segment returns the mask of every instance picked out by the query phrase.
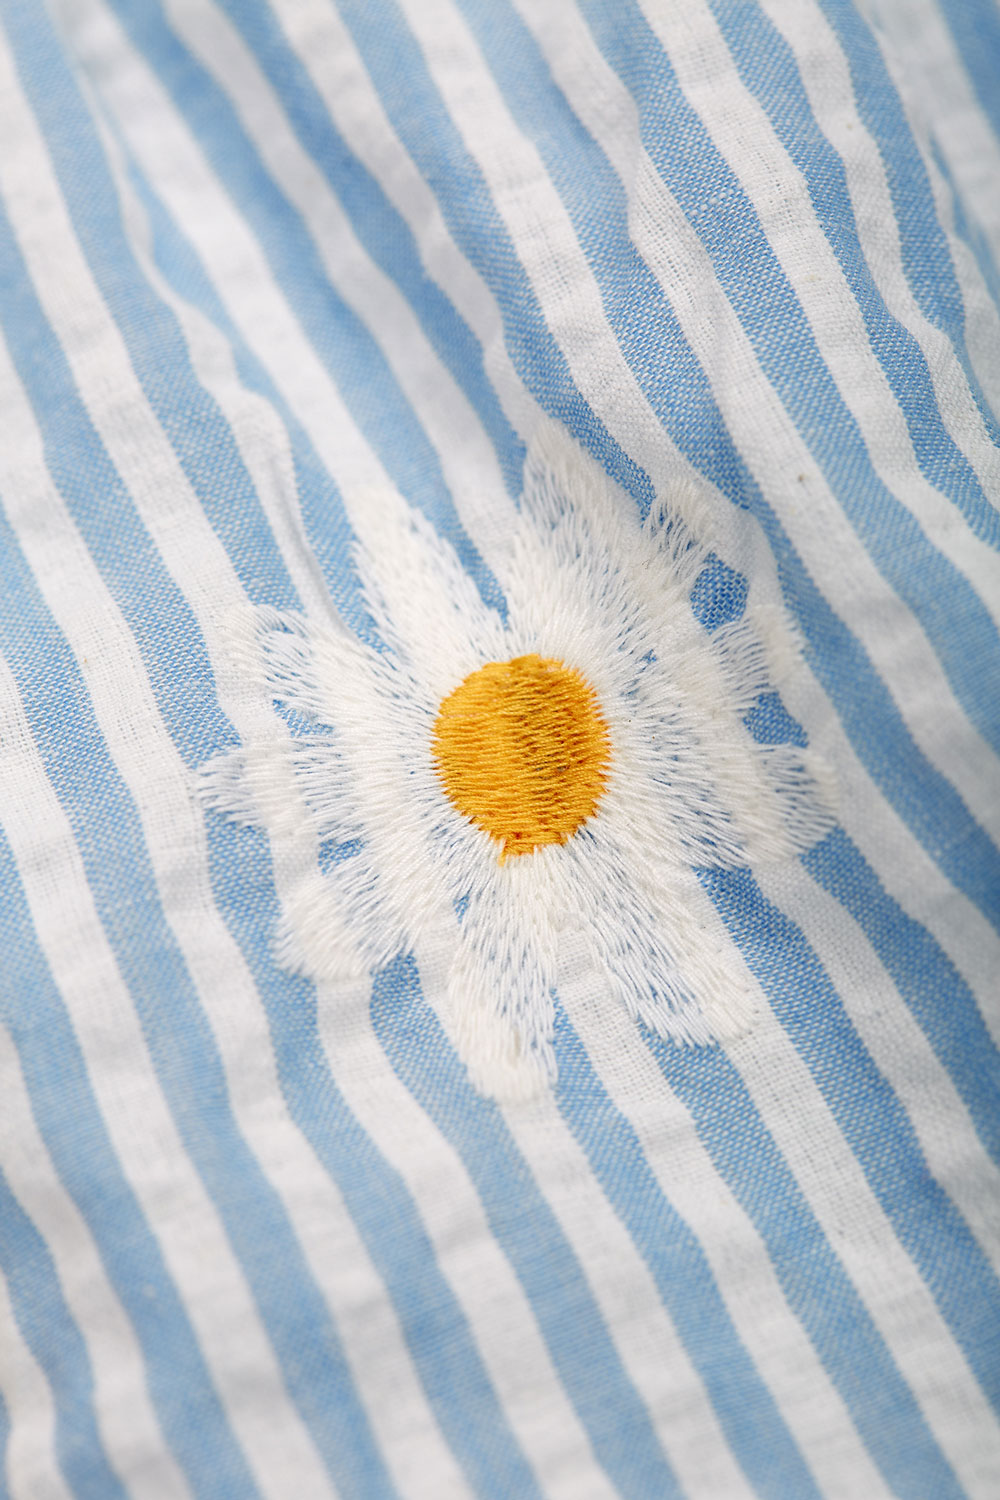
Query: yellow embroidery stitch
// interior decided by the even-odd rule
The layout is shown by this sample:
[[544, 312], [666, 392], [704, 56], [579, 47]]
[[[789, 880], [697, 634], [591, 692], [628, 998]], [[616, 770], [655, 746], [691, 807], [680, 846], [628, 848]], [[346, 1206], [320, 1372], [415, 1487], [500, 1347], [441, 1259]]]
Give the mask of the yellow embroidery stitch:
[[594, 814], [605, 787], [611, 751], [610, 734], [594, 690], [578, 672], [557, 660], [532, 654], [490, 663], [466, 677], [441, 703], [433, 733], [433, 760], [452, 805], [501, 844], [501, 864], [508, 856], [528, 854], [544, 844], [564, 843]]

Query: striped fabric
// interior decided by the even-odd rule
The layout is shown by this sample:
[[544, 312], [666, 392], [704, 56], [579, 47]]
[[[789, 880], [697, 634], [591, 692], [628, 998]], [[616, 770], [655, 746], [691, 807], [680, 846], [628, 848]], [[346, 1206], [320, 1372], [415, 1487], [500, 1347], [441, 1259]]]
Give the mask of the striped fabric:
[[[0, 0], [0, 1443], [10, 1500], [749, 1500], [994, 1500], [1000, 1492], [1000, 568], [1000, 14], [992, 0], [47, 0]], [[527, 1104], [495, 1104], [472, 1089], [410, 955], [336, 993], [278, 967], [272, 945], [284, 865], [266, 837], [202, 809], [196, 770], [274, 714], [267, 694], [226, 655], [223, 623], [246, 604], [338, 611], [351, 630], [367, 629], [350, 543], [358, 492], [392, 484], [450, 541], [491, 604], [531, 436], [545, 417], [563, 424], [644, 509], [680, 470], [715, 487], [719, 544], [703, 607], [708, 629], [740, 613], [747, 595], [785, 601], [808, 668], [794, 697], [761, 699], [751, 718], [761, 741], [807, 738], [836, 771], [839, 826], [787, 868], [703, 873], [703, 888], [753, 977], [760, 1015], [745, 1037], [706, 1049], [665, 1044], [566, 985], [557, 1000], [558, 1088]]]

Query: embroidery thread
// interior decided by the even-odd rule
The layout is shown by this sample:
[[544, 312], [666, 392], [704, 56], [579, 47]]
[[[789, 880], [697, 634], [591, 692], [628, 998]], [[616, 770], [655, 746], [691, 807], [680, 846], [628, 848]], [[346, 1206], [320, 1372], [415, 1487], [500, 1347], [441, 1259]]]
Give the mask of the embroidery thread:
[[701, 920], [696, 870], [748, 867], [786, 859], [816, 842], [833, 823], [824, 772], [806, 748], [756, 743], [743, 717], [797, 665], [798, 650], [782, 616], [754, 607], [712, 630], [696, 619], [691, 594], [710, 561], [708, 516], [694, 491], [684, 494], [685, 521], [669, 496], [641, 523], [629, 500], [561, 430], [550, 427], [528, 455], [522, 507], [504, 584], [507, 620], [485, 604], [449, 545], [393, 491], [368, 496], [354, 556], [381, 648], [367, 647], [334, 621], [262, 609], [250, 640], [233, 633], [241, 668], [264, 682], [279, 710], [273, 737], [217, 756], [205, 767], [201, 785], [212, 808], [296, 843], [299, 872], [285, 896], [277, 949], [282, 964], [334, 984], [360, 964], [374, 973], [402, 952], [431, 953], [448, 975], [427, 997], [442, 1013], [477, 1088], [498, 1097], [527, 1096], [555, 1080], [553, 995], [568, 953], [585, 955], [595, 993], [620, 1001], [632, 1019], [675, 1041], [704, 1043], [747, 1025], [752, 987], [729, 941]]
[[448, 798], [459, 811], [501, 845], [500, 863], [511, 855], [527, 855], [546, 844], [565, 843], [595, 812], [606, 783], [606, 773], [611, 753], [610, 736], [595, 693], [575, 669], [533, 653], [503, 662], [489, 662], [470, 675], [443, 700], [432, 733], [432, 757]]

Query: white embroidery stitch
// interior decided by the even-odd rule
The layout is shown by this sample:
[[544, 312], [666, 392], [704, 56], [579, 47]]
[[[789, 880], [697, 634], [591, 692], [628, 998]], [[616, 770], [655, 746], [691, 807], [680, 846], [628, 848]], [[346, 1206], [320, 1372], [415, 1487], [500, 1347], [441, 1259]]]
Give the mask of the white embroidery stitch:
[[[293, 805], [307, 810], [312, 842], [358, 845], [323, 872], [315, 861], [286, 898], [277, 947], [280, 962], [317, 979], [336, 980], [353, 961], [330, 933], [350, 930], [365, 964], [374, 972], [421, 939], [441, 944], [451, 953], [447, 1000], [455, 1040], [477, 1088], [500, 1097], [523, 1096], [554, 1080], [553, 1000], [564, 943], [585, 944], [606, 985], [634, 1019], [677, 1041], [700, 1042], [741, 1029], [749, 1017], [749, 987], [695, 920], [684, 893], [691, 869], [751, 867], [788, 858], [813, 844], [832, 824], [824, 778], [808, 750], [755, 743], [742, 717], [798, 658], [783, 619], [756, 611], [710, 632], [694, 616], [690, 593], [708, 560], [708, 517], [698, 494], [684, 490], [684, 521], [670, 496], [641, 524], [610, 480], [563, 435], [551, 430], [531, 452], [506, 586], [508, 622], [486, 605], [448, 544], [394, 493], [369, 497], [385, 514], [378, 547], [358, 541], [356, 562], [383, 651], [366, 647], [334, 622], [260, 609], [258, 639], [238, 644], [246, 670], [262, 673], [276, 702], [306, 719], [312, 730], [216, 756], [202, 773], [206, 798], [218, 811], [294, 839]], [[443, 700], [484, 664], [531, 656], [566, 664], [595, 691], [612, 749], [597, 810], [566, 840], [502, 862], [495, 839], [450, 804], [432, 754], [433, 727]]]

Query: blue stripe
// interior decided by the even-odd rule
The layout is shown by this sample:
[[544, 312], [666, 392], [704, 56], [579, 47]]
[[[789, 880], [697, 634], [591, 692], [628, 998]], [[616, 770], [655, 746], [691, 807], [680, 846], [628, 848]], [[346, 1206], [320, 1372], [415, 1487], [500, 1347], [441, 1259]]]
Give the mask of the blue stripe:
[[213, 816], [208, 826], [213, 886], [230, 930], [240, 945], [267, 1007], [280, 1082], [292, 1117], [343, 1194], [345, 1204], [396, 1309], [412, 1357], [438, 1423], [476, 1493], [518, 1496], [518, 1500], [543, 1500], [533, 1474], [520, 1451], [456, 1297], [444, 1277], [418, 1211], [398, 1173], [386, 1163], [344, 1103], [327, 1064], [319, 1030], [316, 993], [310, 984], [275, 967], [270, 939], [278, 914], [266, 836]]
[[263, 6], [249, 7], [237, 0], [215, 0], [242, 35], [280, 101], [291, 128], [340, 201], [368, 254], [404, 294], [437, 354], [472, 405], [495, 448], [510, 494], [520, 494], [525, 447], [509, 422], [486, 373], [482, 347], [445, 294], [424, 271], [417, 244], [408, 225], [337, 130], [308, 73], [288, 43], [269, 9]]
[[[210, 873], [226, 918], [247, 950], [256, 943], [252, 968], [268, 1011], [284, 1094], [294, 1117], [335, 1179], [395, 1302], [440, 1423], [476, 1484], [506, 1472], [512, 1492], [531, 1500], [535, 1483], [518, 1452], [454, 1298], [435, 1264], [434, 1253], [394, 1173], [385, 1167], [343, 1107], [328, 1078], [315, 1032], [315, 1000], [309, 988], [274, 970], [266, 952], [276, 913], [264, 846], [256, 850], [256, 869], [250, 858], [257, 835], [213, 819], [209, 839]], [[314, 1422], [330, 1428], [328, 1452], [343, 1494], [370, 1493], [382, 1500], [394, 1492], [371, 1445], [367, 1420], [333, 1363], [340, 1346], [296, 1244], [289, 1243], [262, 1204], [256, 1169], [232, 1139], [233, 1129], [225, 1117], [225, 1089], [212, 1043], [191, 1003], [184, 978], [162, 932], [151, 959], [165, 1006], [153, 1058], [174, 1039], [185, 1060], [161, 1062], [182, 1090], [186, 1079], [197, 1079], [196, 1097], [212, 1103], [179, 1122], [196, 1164], [211, 1156], [205, 1176], [253, 1285], [269, 1284], [260, 1304], [278, 1352], [293, 1369], [285, 1374], [293, 1397], [301, 1390]], [[225, 740], [207, 696], [195, 713], [168, 691], [160, 704], [176, 742], [193, 764]], [[118, 833], [120, 847], [104, 861], [129, 881], [131, 900], [150, 905], [156, 898], [144, 887], [142, 851], [124, 846], [131, 819], [117, 796], [103, 786], [85, 798], [85, 805], [100, 807]], [[121, 544], [134, 563], [138, 545], [128, 537], [128, 515], [123, 513], [102, 539], [99, 516], [81, 517], [99, 565], [105, 566], [108, 552]], [[107, 526], [110, 492], [83, 475], [78, 503], [83, 512], [92, 493]], [[143, 1014], [146, 974], [127, 969], [126, 976]], [[229, 896], [233, 871], [250, 867], [251, 879], [233, 903]], [[386, 1237], [386, 1208], [395, 1201], [399, 1239]], [[452, 1392], [463, 1390], [473, 1421], [456, 1409]], [[441, 1341], [425, 1338], [432, 1315], [441, 1328]], [[124, 924], [131, 930], [134, 910], [119, 897]], [[192, 673], [196, 659], [188, 645], [178, 652]], [[362, 1491], [347, 1470], [364, 1465]], [[119, 599], [135, 629], [135, 605]], [[142, 596], [145, 606], [156, 593], [152, 580]], [[241, 1218], [234, 1226], [225, 1211], [228, 1202]], [[156, 919], [146, 911], [145, 938]], [[175, 602], [172, 618], [177, 622], [184, 608]], [[177, 642], [177, 630], [158, 639]], [[40, 638], [47, 659], [54, 651]], [[89, 765], [104, 757], [91, 752]]]
[[497, 297], [507, 352], [528, 390], [546, 413], [564, 423], [582, 445], [589, 450], [622, 485], [648, 505], [655, 498], [647, 475], [617, 444], [577, 391], [562, 353], [549, 330], [509, 236], [479, 170], [468, 154], [426, 71], [423, 57], [395, 5], [376, 6], [369, 0], [338, 0], [338, 9], [361, 54], [390, 121], [414, 163], [435, 192], [440, 210], [458, 247]]
[[851, 0], [818, 0], [847, 60], [858, 116], [878, 147], [887, 178], [898, 233], [904, 270], [911, 290], [926, 318], [947, 334], [959, 358], [983, 420], [994, 430], [997, 417], [986, 400], [971, 362], [966, 341], [966, 315], [956, 270], [944, 230], [939, 220], [926, 164], [912, 134], [901, 100], [886, 67], [874, 35]]
[[1000, 1283], [943, 1188], [932, 1179], [909, 1118], [861, 1042], [829, 980], [798, 927], [763, 897], [749, 871], [702, 873], [702, 881], [753, 972], [757, 975], [776, 1015], [811, 1074], [897, 1236], [915, 1264], [988, 1398], [1000, 1410], [1000, 1369], [995, 1356], [1000, 1343]]
[[668, 1083], [690, 1113], [700, 1140], [764, 1243], [787, 1302], [800, 1321], [844, 1401], [855, 1427], [900, 1500], [964, 1500], [964, 1493], [930, 1433], [916, 1400], [901, 1376], [885, 1344], [762, 1121], [740, 1077], [720, 1048], [677, 1048], [649, 1034], [648, 1043]]
[[[198, 259], [137, 166], [129, 162], [129, 179], [148, 217], [155, 265], [176, 293], [190, 305], [200, 310], [225, 336], [231, 348], [238, 378], [246, 389], [263, 397], [273, 408], [286, 432], [293, 463], [296, 489], [310, 556], [318, 564], [324, 583], [340, 617], [363, 639], [373, 641], [373, 629], [351, 558], [352, 534], [339, 492], [315, 452], [304, 430], [230, 321]], [[286, 600], [291, 607], [300, 601], [284, 587], [282, 559], [265, 573], [258, 596], [256, 580], [241, 570], [238, 577], [250, 597], [280, 607]], [[209, 455], [205, 455], [204, 475], [192, 473], [192, 480], [207, 514], [218, 479]], [[214, 522], [231, 556], [241, 557], [239, 538], [226, 529], [229, 512], [221, 512]], [[277, 552], [269, 530], [254, 538], [249, 557], [255, 562], [269, 551]], [[144, 387], [154, 409], [161, 390], [155, 378]], [[176, 366], [185, 384], [190, 379], [186, 356]], [[154, 372], [140, 366], [146, 381]], [[169, 397], [172, 383], [167, 384], [164, 392]]]
[[[482, 40], [512, 110], [523, 106], [521, 124], [537, 130], [536, 143], [574, 220], [583, 251], [594, 266], [606, 267], [610, 286], [604, 309], [624, 356], [666, 432], [693, 465], [709, 475], [732, 500], [742, 505], [754, 482], [732, 441], [705, 374], [686, 340], [664, 291], [629, 239], [626, 224], [627, 210], [621, 188], [604, 159], [567, 109], [559, 109], [558, 96], [552, 96], [551, 79], [521, 23], [511, 12], [496, 30], [497, 6], [491, 3], [471, 8], [482, 30]], [[461, 169], [475, 189], [475, 223], [493, 211], [488, 189], [456, 138], [453, 151], [434, 130], [435, 159], [429, 156], [423, 168], [439, 188], [439, 204], [471, 260], [481, 253], [479, 234], [465, 233], [459, 192], [453, 186], [461, 152]], [[487, 277], [506, 317], [513, 312], [520, 321], [533, 298], [522, 271], [518, 282], [488, 263], [479, 267]], [[547, 349], [521, 374], [544, 406], [544, 380], [550, 375]], [[645, 505], [651, 498], [648, 479], [640, 486], [618, 471], [606, 446], [596, 456]], [[407, 89], [418, 95], [420, 111], [436, 108], [430, 79], [407, 73]], [[390, 86], [388, 76], [375, 76], [385, 92]], [[413, 151], [420, 146], [410, 133], [405, 144]], [[557, 111], [556, 127], [548, 117], [549, 105]], [[380, 35], [396, 37], [385, 25]], [[556, 143], [555, 129], [565, 132]], [[391, 1], [382, 8], [393, 12]]]
[[835, 707], [852, 747], [879, 789], [948, 878], [978, 906], [986, 918], [1000, 931], [1000, 854], [949, 783], [919, 752], [898, 709], [849, 630], [838, 618], [804, 568], [768, 507], [756, 511], [775, 558], [782, 592], [804, 634], [806, 660]]
[[995, 139], [1000, 148], [1000, 37], [1000, 12], [991, 0], [938, 0], [939, 7], [945, 18], [980, 106], [992, 126]]
[[[42, 310], [3, 207], [0, 202], [0, 274], [9, 293], [0, 312], [11, 357], [35, 412], [50, 477], [65, 501], [108, 588], [125, 615], [139, 645], [154, 694], [162, 707], [168, 704], [183, 732], [176, 743], [190, 766], [199, 765], [218, 744], [232, 734], [214, 699], [212, 674], [205, 647], [190, 609], [166, 570], [80, 400], [66, 357]], [[32, 653], [25, 635], [25, 669], [36, 672], [44, 657], [40, 646]], [[68, 673], [75, 674], [64, 642], [57, 648]], [[43, 604], [38, 608], [40, 630], [52, 631]], [[26, 566], [18, 556], [9, 561], [13, 577]], [[76, 775], [77, 764], [68, 759], [61, 771]], [[32, 607], [33, 596], [26, 593], [24, 609]], [[141, 589], [135, 588], [136, 577], [144, 581]]]
[[[146, 54], [151, 67], [188, 123], [207, 159], [246, 220], [269, 263], [275, 279], [316, 354], [333, 379], [358, 427], [403, 495], [433, 514], [488, 603], [499, 604], [499, 587], [460, 524], [436, 454], [382, 352], [368, 330], [331, 286], [316, 248], [282, 192], [265, 171], [228, 100], [151, 7], [139, 11], [125, 0], [113, 0], [113, 7], [137, 49]], [[62, 188], [74, 205], [74, 224], [84, 237], [88, 220], [88, 196], [63, 172]], [[68, 112], [66, 99], [59, 102], [60, 116]], [[25, 4], [28, 0], [4, 0], [9, 4]], [[36, 105], [44, 119], [44, 99]]]
[[555, 1039], [559, 1066], [558, 1101], [567, 1124], [586, 1153], [598, 1182], [652, 1273], [662, 1301], [702, 1381], [734, 1455], [762, 1500], [805, 1500], [819, 1492], [771, 1394], [733, 1326], [703, 1250], [691, 1230], [661, 1192], [632, 1127], [608, 1097], [561, 1005], [557, 1005]]
[[[984, 1147], [1000, 1161], [1000, 1055], [972, 993], [925, 926], [913, 919], [887, 894], [878, 877], [843, 830], [839, 827], [802, 856], [802, 863], [819, 885], [843, 905], [862, 929], [964, 1100]], [[745, 718], [751, 731], [760, 742], [807, 744], [805, 732], [786, 710], [777, 694], [765, 694]], [[736, 614], [743, 612], [743, 600], [737, 600]], [[704, 621], [711, 628], [723, 620]]]
[[462, 1158], [480, 1196], [494, 1237], [509, 1259], [527, 1295], [561, 1381], [590, 1438], [596, 1457], [625, 1500], [665, 1500], [681, 1495], [645, 1409], [630, 1382], [573, 1252], [494, 1104], [475, 1093], [422, 994], [413, 959], [400, 958], [376, 978], [372, 996], [372, 1018], [380, 1040], [396, 1072]]
[[[955, 503], [977, 535], [995, 547], [1000, 541], [1000, 515], [985, 495], [970, 464], [945, 427], [925, 357], [916, 338], [891, 315], [879, 291], [861, 246], [843, 162], [815, 122], [790, 46], [757, 6], [731, 0], [711, 0], [712, 8], [745, 85], [760, 101], [776, 134], [807, 183], [812, 208], [859, 307], [870, 344], [904, 416], [920, 469], [931, 484]], [[986, 422], [993, 443], [1000, 437], [995, 420]]]
[[948, 189], [952, 204], [955, 232], [971, 251], [978, 267], [987, 291], [1000, 313], [1000, 269], [990, 239], [977, 220], [974, 207], [967, 208], [938, 142], [932, 137], [930, 144], [934, 161]]
[[[776, 559], [783, 593], [806, 639], [809, 662], [833, 702], [858, 755], [880, 789], [949, 878], [1000, 928], [1000, 855], [949, 784], [921, 755], [892, 699], [857, 642], [820, 594], [760, 493], [748, 485], [745, 497], [760, 521]], [[431, 182], [445, 180], [453, 187], [438, 200], [461, 246], [502, 297], [501, 307], [530, 317], [523, 272], [515, 278], [505, 263], [495, 267], [483, 248], [508, 243], [478, 172], [469, 161], [427, 75], [423, 60], [405, 29], [400, 36], [372, 7], [342, 6], [376, 84], [407, 147]], [[632, 484], [605, 454], [609, 469], [642, 501], [648, 501], [648, 490]], [[601, 180], [598, 164], [588, 156], [586, 178], [594, 193]], [[538, 349], [536, 380], [548, 374], [548, 349]], [[705, 470], [722, 487], [726, 482], [725, 471]], [[724, 430], [721, 418], [709, 411], [713, 432]], [[427, 122], [427, 131], [415, 131], [409, 123], [415, 117]], [[405, 106], [397, 83], [400, 76], [407, 78]], [[584, 441], [587, 429], [570, 424], [576, 436]], [[622, 215], [609, 213], [603, 203], [604, 218], [612, 223]], [[691, 416], [696, 426], [707, 419], [696, 410]], [[569, 156], [583, 148], [576, 140]]]
[[[163, 1433], [196, 1496], [208, 1500], [248, 1500], [259, 1495], [242, 1453], [235, 1442], [184, 1307], [164, 1265], [161, 1251], [121, 1170], [96, 1103], [74, 1032], [35, 941], [34, 929], [7, 841], [0, 831], [0, 934], [6, 959], [0, 994], [0, 1021], [8, 1027], [18, 1049], [35, 1119], [58, 1175], [89, 1227], [108, 1275], [136, 1333], [143, 1352], [151, 1395]], [[13, 579], [5, 568], [4, 597], [11, 598]], [[82, 737], [77, 741], [83, 755], [90, 748]], [[210, 1472], [204, 1462], [206, 1451], [213, 1455]]]
[[0, 1271], [7, 1281], [16, 1321], [27, 1344], [43, 1372], [53, 1394], [55, 1417], [54, 1447], [59, 1466], [72, 1492], [83, 1500], [127, 1500], [126, 1494], [104, 1451], [95, 1414], [93, 1375], [85, 1344], [65, 1302], [54, 1263], [44, 1240], [9, 1188], [4, 1175], [0, 1171]]
[[[274, 35], [273, 22], [261, 27], [262, 11], [250, 12], [236, 0], [222, 0], [223, 6], [240, 25], [278, 93], [301, 140], [329, 179], [374, 258], [385, 257], [385, 251], [399, 235], [399, 226], [373, 218], [373, 210], [383, 200], [377, 186], [364, 174], [365, 195], [357, 192], [353, 175], [340, 169], [345, 148], [332, 127], [324, 106], [315, 96], [297, 58]], [[696, 445], [682, 417], [679, 390], [691, 389], [688, 398], [711, 402], [706, 380], [687, 348], [680, 347], [675, 382], [661, 393], [661, 416], [675, 441], [692, 457], [712, 444], [712, 435], [700, 434]], [[422, 273], [418, 283], [408, 263], [401, 267], [397, 255], [387, 270], [407, 273], [401, 286], [431, 339], [438, 335], [439, 301], [442, 295]], [[649, 271], [634, 254], [629, 274], [637, 278], [636, 297], [663, 303], [663, 294]], [[513, 454], [504, 433], [505, 442], [498, 445], [498, 455], [505, 467], [516, 465], [513, 488], [519, 494], [522, 478], [523, 446], [519, 442]], [[650, 358], [638, 346], [631, 352], [641, 361]], [[664, 302], [664, 318], [673, 322], [673, 314]], [[463, 344], [471, 336], [463, 323]], [[394, 235], [385, 242], [388, 228]], [[405, 246], [412, 245], [406, 232]], [[673, 339], [679, 332], [673, 323]], [[436, 290], [430, 298], [426, 288]], [[730, 455], [720, 455], [721, 464]]]
[[847, 909], [864, 932], [961, 1095], [985, 1149], [1000, 1162], [1000, 1056], [971, 991], [926, 928], [907, 915], [887, 893], [878, 878], [844, 832], [838, 829], [803, 857], [803, 864], [815, 880]]
[[[335, 1177], [394, 1298], [437, 1416], [475, 1484], [506, 1473], [511, 1491], [530, 1500], [536, 1488], [496, 1400], [460, 1310], [435, 1263], [432, 1249], [398, 1180], [361, 1136], [329, 1082], [315, 1035], [310, 1049], [303, 1034], [303, 1005], [314, 1011], [311, 991], [274, 969], [266, 953], [274, 912], [270, 880], [258, 870], [244, 905], [223, 914], [255, 948], [254, 974], [267, 1005], [286, 1098], [295, 1119]], [[61, 352], [41, 318], [28, 284], [22, 281], [17, 298], [25, 362], [32, 349], [46, 354], [36, 394], [42, 411], [59, 411], [59, 441], [51, 444], [50, 461], [103, 575], [140, 644], [160, 706], [177, 747], [192, 766], [232, 737], [213, 701], [211, 677], [202, 641], [183, 601], [171, 585], [76, 404]], [[247, 1214], [245, 1267], [253, 1282], [268, 1281], [272, 1316], [266, 1321], [280, 1355], [284, 1351], [289, 1389], [317, 1405], [313, 1420], [329, 1427], [328, 1457], [344, 1494], [358, 1492], [348, 1468], [363, 1465], [374, 1494], [384, 1497], [393, 1491], [370, 1440], [366, 1419], [332, 1363], [340, 1348], [324, 1308], [313, 1304], [313, 1284], [299, 1252], [286, 1244], [270, 1217], [254, 1225]], [[143, 319], [130, 318], [125, 327], [133, 362], [164, 425], [182, 421], [194, 384], [172, 326], [133, 271], [125, 249], [109, 269], [99, 257], [89, 228], [85, 238], [112, 299], [143, 310]], [[199, 1140], [217, 1170], [203, 1173], [221, 1208], [234, 1193], [261, 1216], [262, 1183], [215, 1114], [191, 1125], [193, 1159]], [[178, 1075], [201, 1077], [221, 1110], [224, 1088], [213, 1049], [172, 955], [156, 972], [172, 1007], [171, 1025], [180, 1027], [192, 1045]], [[255, 836], [225, 825], [209, 832], [212, 885], [225, 894], [233, 868], [241, 868]], [[206, 440], [186, 453], [187, 472], [207, 505], [218, 476], [217, 431], [209, 425]], [[243, 521], [238, 495], [214, 517], [227, 542]], [[397, 1242], [385, 1238], [385, 1208], [396, 1199], [402, 1231]], [[167, 379], [158, 376], [155, 366], [161, 338], [176, 353]], [[289, 586], [278, 568], [260, 583], [265, 597]], [[111, 212], [100, 226], [104, 245], [114, 248], [119, 227]], [[134, 340], [134, 325], [156, 327], [158, 337], [146, 348]], [[441, 1341], [426, 1341], [426, 1327], [434, 1307], [441, 1326]], [[456, 1388], [465, 1391], [470, 1415], [464, 1419], [449, 1396]], [[139, 568], [147, 581], [139, 599], [130, 583]], [[136, 875], [133, 855], [112, 862]], [[266, 541], [270, 557], [274, 546], [261, 528], [249, 546]], [[116, 573], [118, 557], [128, 559], [125, 574]], [[11, 285], [22, 272], [14, 263], [9, 273]], [[178, 674], [190, 697], [177, 693]], [[238, 1251], [242, 1239], [230, 1226]], [[269, 1297], [259, 1296], [266, 1316]], [[187, 1021], [177, 1019], [187, 1002]]]
[[[967, 716], [1000, 752], [1000, 724], [990, 702], [990, 685], [1000, 702], [1000, 637], [982, 601], [960, 573], [927, 542], [917, 522], [878, 479], [859, 430], [822, 359], [805, 316], [762, 231], [753, 208], [677, 84], [665, 54], [631, 0], [623, 0], [612, 15], [602, 4], [581, 0], [597, 43], [639, 106], [643, 144], [701, 240], [763, 368], [880, 572], [920, 620]], [[526, 36], [510, 53], [499, 42], [495, 5], [470, 0], [462, 7], [477, 24], [478, 38], [518, 122], [530, 132], [572, 216], [582, 248], [614, 222], [624, 234], [628, 214], [621, 187], [605, 163], [602, 174], [569, 108], [553, 89], [543, 60]], [[593, 261], [607, 303], [622, 304], [648, 340], [651, 320], [645, 304], [634, 303], [617, 253]], [[663, 388], [670, 383], [661, 350], [655, 365], [655, 383]]]
[[[83, 761], [69, 757], [38, 696], [35, 662], [45, 659], [48, 692], [56, 678], [82, 718], [90, 715], [79, 674], [39, 603], [32, 620], [27, 585], [19, 629], [37, 631], [33, 649], [16, 665], [30, 719], [38, 715], [38, 744], [78, 836], [95, 900], [145, 1029], [152, 1059], [190, 1154], [212, 1194], [254, 1291], [293, 1396], [323, 1455], [347, 1493], [388, 1495], [392, 1487], [351, 1380], [340, 1342], [278, 1198], [241, 1137], [233, 1119], [220, 1058], [180, 954], [161, 910], [136, 811], [93, 726], [96, 749]], [[228, 726], [215, 705], [211, 672], [194, 621], [133, 513], [117, 476], [80, 406], [64, 358], [43, 317], [0, 212], [0, 258], [8, 286], [20, 289], [5, 305], [10, 351], [35, 407], [53, 477], [60, 485], [94, 558], [135, 634], [161, 707], [168, 710], [178, 747], [194, 765], [229, 737]], [[304, 1355], [305, 1332], [323, 1331]], [[142, 924], [133, 920], [137, 906], [144, 911]], [[133, 588], [138, 569], [145, 587]]]
[[[261, 923], [263, 892], [258, 882], [249, 897], [235, 900], [225, 895], [233, 870], [245, 869], [256, 836], [221, 825], [211, 835], [213, 886], [223, 901], [223, 909], [259, 979], [260, 991], [270, 1009], [275, 1044], [288, 1099], [296, 1118], [331, 1173], [336, 1176], [353, 1215], [394, 1298], [439, 1421], [475, 1484], [495, 1483], [504, 1467], [510, 1471], [511, 1492], [528, 1497], [535, 1485], [520, 1459], [472, 1345], [455, 1301], [433, 1264], [433, 1252], [414, 1213], [407, 1213], [407, 1230], [398, 1247], [409, 1246], [405, 1256], [389, 1255], [384, 1206], [402, 1187], [378, 1160], [343, 1107], [328, 1077], [322, 1087], [311, 1081], [323, 1051], [314, 1036], [307, 1066], [303, 1030], [303, 986], [273, 968], [265, 939], [270, 925]], [[273, 994], [290, 989], [299, 995], [289, 1027], [287, 1006], [272, 1002]], [[434, 1315], [440, 1334], [431, 1342], [426, 1335], [427, 1320]], [[463, 1391], [465, 1409], [456, 1408], [455, 1391]], [[253, 913], [248, 923], [240, 913]]]
[[904, 109], [875, 38], [852, 0], [817, 0], [821, 10], [837, 38], [849, 70], [854, 100], [862, 124], [877, 144], [888, 182], [907, 280], [924, 316], [947, 333], [956, 350], [964, 350], [965, 314], [961, 292], [945, 234], [938, 219], [927, 168], [912, 133]]
[[[19, 620], [0, 624], [0, 642], [19, 686], [25, 711], [48, 777], [73, 827], [96, 908], [143, 1029], [152, 1064], [186, 1150], [210, 1194], [252, 1290], [291, 1396], [343, 1494], [384, 1499], [395, 1492], [353, 1385], [338, 1336], [279, 1199], [239, 1133], [232, 1112], [221, 1058], [159, 902], [136, 811], [94, 723], [80, 673], [26, 577], [22, 578]], [[66, 734], [68, 725], [89, 746], [87, 755], [75, 755]], [[86, 474], [86, 446], [80, 433], [73, 445], [78, 467]], [[71, 415], [64, 406], [58, 423], [64, 440], [71, 427]], [[13, 573], [16, 544], [5, 523], [1, 533], [9, 548]], [[211, 699], [205, 699], [200, 718], [212, 718]]]

